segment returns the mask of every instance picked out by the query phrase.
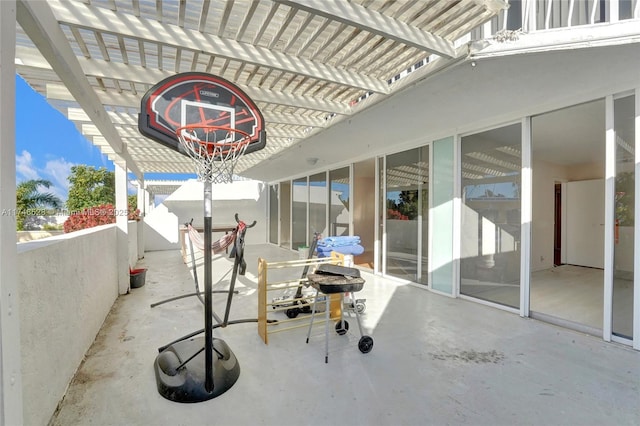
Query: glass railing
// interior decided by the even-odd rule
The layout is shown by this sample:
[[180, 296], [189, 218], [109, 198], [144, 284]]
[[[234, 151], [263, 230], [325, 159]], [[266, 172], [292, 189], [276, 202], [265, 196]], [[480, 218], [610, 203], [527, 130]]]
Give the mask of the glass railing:
[[495, 35], [505, 31], [519, 31], [531, 33], [536, 31], [622, 21], [632, 19], [640, 19], [640, 0], [511, 0], [507, 9], [503, 10], [490, 21], [472, 30], [471, 35], [471, 40], [480, 40], [494, 37]]

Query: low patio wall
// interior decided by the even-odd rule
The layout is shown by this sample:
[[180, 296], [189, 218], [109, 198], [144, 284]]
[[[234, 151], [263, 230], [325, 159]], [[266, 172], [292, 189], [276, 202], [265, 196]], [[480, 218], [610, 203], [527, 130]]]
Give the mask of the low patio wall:
[[140, 232], [142, 232], [143, 227], [141, 223], [137, 221], [128, 221], [128, 229], [127, 231], [129, 236], [128, 241], [128, 260], [130, 268], [135, 268], [138, 259], [145, 256], [140, 256], [139, 249]]
[[[18, 244], [18, 271], [23, 398], [24, 402], [24, 425], [44, 425], [48, 423], [69, 384], [94, 340], [118, 295], [118, 273], [117, 256], [107, 254], [116, 252], [116, 241], [117, 229], [113, 224], [62, 235]], [[129, 253], [137, 253], [130, 245]]]
[[35, 230], [31, 231], [17, 231], [17, 242], [23, 242], [41, 239], [63, 234], [65, 231], [55, 230], [50, 231], [39, 230]]

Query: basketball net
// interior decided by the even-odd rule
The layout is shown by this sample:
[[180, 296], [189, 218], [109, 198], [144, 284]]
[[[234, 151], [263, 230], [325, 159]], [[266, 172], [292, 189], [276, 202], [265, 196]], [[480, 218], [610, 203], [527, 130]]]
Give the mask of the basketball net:
[[250, 140], [250, 135], [238, 129], [214, 126], [188, 125], [177, 129], [176, 133], [182, 147], [193, 161], [198, 179], [205, 182], [216, 183], [232, 183], [234, 168], [240, 158], [245, 152]]

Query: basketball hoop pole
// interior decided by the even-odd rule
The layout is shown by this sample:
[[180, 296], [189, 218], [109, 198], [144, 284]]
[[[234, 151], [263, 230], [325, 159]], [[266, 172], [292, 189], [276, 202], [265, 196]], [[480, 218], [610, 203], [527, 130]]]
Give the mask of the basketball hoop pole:
[[205, 391], [212, 392], [214, 387], [213, 372], [213, 322], [212, 318], [213, 314], [212, 303], [212, 253], [210, 249], [212, 240], [212, 182], [204, 179], [203, 183], [204, 193], [203, 192], [204, 204], [204, 274], [205, 324]]

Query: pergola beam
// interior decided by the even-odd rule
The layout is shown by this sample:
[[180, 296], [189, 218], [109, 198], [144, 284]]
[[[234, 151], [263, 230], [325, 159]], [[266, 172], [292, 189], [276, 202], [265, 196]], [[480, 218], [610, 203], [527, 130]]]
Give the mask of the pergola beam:
[[455, 52], [454, 43], [434, 34], [420, 29], [397, 20], [378, 12], [370, 10], [362, 6], [352, 3], [340, 1], [312, 0], [273, 0], [286, 5], [298, 9], [355, 27], [394, 41], [447, 58], [454, 58]]
[[[107, 61], [94, 59], [78, 58], [77, 62], [80, 66], [85, 76], [89, 75], [93, 77], [126, 81], [153, 86], [159, 81], [174, 74], [173, 72], [129, 64], [123, 64]], [[247, 86], [239, 84], [238, 86], [250, 97], [256, 102], [262, 102], [344, 115], [352, 115], [352, 109], [348, 104], [307, 96], [303, 96]], [[50, 65], [41, 59], [40, 55], [32, 49], [18, 46], [15, 56], [20, 59], [20, 64], [15, 66], [18, 70], [25, 69], [51, 69]], [[107, 92], [100, 92], [98, 96], [104, 105], [125, 106], [139, 108], [142, 95], [138, 97], [125, 92], [114, 94]], [[67, 95], [55, 93], [65, 93], [65, 88], [61, 86], [47, 85], [47, 96], [53, 99], [70, 100]], [[56, 90], [49, 91], [50, 86]], [[136, 99], [134, 103], [131, 99]]]
[[[321, 118], [265, 111], [263, 115], [267, 124], [280, 124], [310, 127], [327, 127], [327, 121]], [[66, 113], [66, 115], [69, 120], [76, 122], [89, 122], [91, 121], [88, 115], [80, 108], [68, 107]], [[129, 126], [137, 132], [137, 124], [133, 124]], [[118, 127], [125, 127], [129, 125], [123, 123]], [[135, 97], [131, 95], [127, 97], [130, 99]]]
[[226, 39], [210, 34], [148, 19], [117, 13], [107, 9], [88, 5], [80, 2], [51, 2], [49, 3], [57, 20], [61, 23], [100, 32], [118, 35], [138, 40], [142, 40], [182, 49], [188, 49], [198, 52], [301, 75], [316, 79], [379, 93], [389, 93], [390, 89], [385, 81], [351, 72], [298, 57], [294, 57], [275, 51], [230, 39]]

